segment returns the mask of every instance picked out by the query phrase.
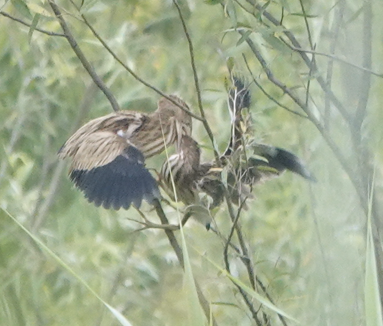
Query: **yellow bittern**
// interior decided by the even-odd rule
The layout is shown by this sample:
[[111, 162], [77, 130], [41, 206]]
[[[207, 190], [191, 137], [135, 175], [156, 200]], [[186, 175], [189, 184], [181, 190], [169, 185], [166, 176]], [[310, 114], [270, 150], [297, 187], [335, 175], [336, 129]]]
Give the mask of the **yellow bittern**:
[[145, 159], [163, 151], [165, 147], [174, 144], [179, 147], [183, 136], [191, 135], [192, 124], [191, 117], [187, 112], [189, 109], [185, 102], [175, 96], [170, 96], [172, 100], [179, 104], [184, 110], [165, 98], [159, 100], [157, 110], [150, 114], [131, 111], [121, 111], [91, 120], [74, 133], [63, 145], [58, 154], [60, 158], [71, 158], [71, 163], [69, 174], [70, 178], [90, 202], [94, 202], [97, 207], [101, 205], [105, 208], [113, 208], [117, 210], [122, 207], [128, 209], [131, 204], [139, 208], [143, 199], [150, 203], [160, 195], [156, 181], [145, 167]]
[[168, 158], [163, 165], [160, 173], [160, 177], [165, 191], [173, 200], [178, 200], [183, 202], [187, 205], [197, 202], [198, 194], [198, 182], [207, 172], [211, 166], [204, 168], [200, 163], [200, 150], [197, 142], [190, 135], [184, 135], [181, 139], [177, 152]]
[[[198, 203], [198, 194], [203, 191], [213, 199], [212, 207], [218, 206], [224, 200], [224, 186], [221, 174], [224, 168], [228, 172], [226, 182], [231, 200], [238, 205], [241, 197], [249, 196], [252, 186], [266, 177], [278, 175], [286, 170], [296, 173], [309, 180], [316, 180], [297, 156], [286, 150], [268, 145], [253, 143], [247, 146], [244, 142], [243, 120], [242, 109], [250, 107], [250, 93], [242, 80], [234, 77], [232, 86], [229, 90], [229, 97], [228, 101], [231, 115], [232, 129], [229, 145], [220, 159], [221, 167], [217, 166], [216, 162], [200, 163], [200, 150], [197, 143], [189, 135], [181, 137], [177, 153], [171, 156], [164, 164], [161, 171], [161, 178], [164, 184], [164, 189], [172, 199], [176, 198], [188, 205]], [[253, 155], [257, 155], [248, 157], [244, 154], [246, 149]]]

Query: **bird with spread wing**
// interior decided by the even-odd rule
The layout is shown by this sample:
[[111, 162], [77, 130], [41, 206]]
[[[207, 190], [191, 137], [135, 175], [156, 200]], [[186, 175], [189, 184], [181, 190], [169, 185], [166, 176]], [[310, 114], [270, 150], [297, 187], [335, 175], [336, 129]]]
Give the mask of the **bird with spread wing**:
[[[212, 208], [220, 205], [224, 198], [225, 184], [233, 203], [239, 204], [241, 198], [250, 196], [252, 186], [266, 177], [277, 175], [286, 170], [296, 173], [309, 180], [315, 180], [303, 163], [298, 157], [286, 150], [268, 145], [255, 143], [247, 144], [244, 140], [248, 127], [243, 114], [244, 108], [249, 108], [251, 99], [249, 90], [241, 79], [232, 77], [233, 84], [228, 91], [228, 102], [231, 115], [231, 136], [227, 148], [218, 161], [201, 163], [201, 151], [198, 144], [192, 137], [192, 121], [187, 104], [176, 96], [170, 96], [171, 100], [161, 97], [156, 111], [150, 114], [131, 111], [120, 111], [89, 121], [72, 135], [59, 150], [59, 157], [71, 159], [69, 174], [70, 178], [83, 193], [88, 200], [96, 205], [118, 210], [122, 207], [128, 209], [132, 203], [138, 209], [144, 199], [150, 203], [161, 198], [157, 182], [145, 166], [145, 159], [160, 153], [168, 146], [175, 145], [175, 153], [166, 160], [160, 172], [160, 183], [167, 194], [173, 199], [184, 202], [187, 206], [201, 203], [199, 196], [202, 192], [212, 199]], [[227, 181], [223, 180], [223, 172], [226, 168]]]
[[179, 147], [183, 136], [190, 136], [192, 129], [191, 117], [188, 113], [189, 109], [185, 102], [176, 96], [169, 96], [178, 106], [166, 98], [161, 98], [158, 103], [158, 107], [155, 112], [148, 114], [132, 111], [121, 111], [91, 120], [74, 133], [59, 150], [58, 156], [62, 159], [69, 158], [71, 162], [69, 173], [70, 178], [90, 202], [94, 202], [97, 207], [101, 205], [105, 208], [112, 208], [117, 210], [122, 207], [128, 209], [132, 203], [138, 209], [143, 199], [150, 203], [156, 198], [161, 198], [157, 183], [151, 174], [145, 167], [145, 159], [160, 153], [168, 146], [174, 144]]

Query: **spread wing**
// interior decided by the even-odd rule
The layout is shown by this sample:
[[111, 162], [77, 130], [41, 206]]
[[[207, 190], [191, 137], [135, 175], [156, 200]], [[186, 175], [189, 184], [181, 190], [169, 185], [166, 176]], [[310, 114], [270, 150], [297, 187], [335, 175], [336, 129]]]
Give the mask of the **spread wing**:
[[135, 132], [140, 129], [145, 122], [146, 116], [132, 112], [121, 112], [96, 119], [91, 121], [78, 130], [63, 146], [58, 153], [60, 158], [71, 158], [72, 162], [69, 173], [71, 179], [78, 188], [84, 193], [86, 198], [97, 205], [117, 209], [123, 207], [127, 209], [132, 204], [139, 208], [143, 199], [150, 203], [160, 196], [156, 181], [145, 167], [143, 155], [129, 140]]
[[156, 198], [160, 198], [160, 195], [156, 181], [144, 166], [144, 158], [141, 152], [133, 146], [128, 146], [110, 162], [104, 165], [93, 168], [89, 170], [73, 169], [70, 173], [70, 178], [79, 189], [82, 190], [85, 196], [90, 202], [94, 202], [96, 206], [102, 206], [107, 209], [112, 208], [117, 210], [122, 207], [128, 209], [132, 203], [136, 208], [139, 208], [143, 199], [150, 203]]
[[[114, 152], [120, 152], [126, 145], [126, 141], [133, 137], [141, 127], [146, 124], [148, 118], [144, 115], [136, 112], [126, 111], [122, 111], [117, 113], [113, 113], [102, 117], [91, 120], [75, 132], [65, 143], [60, 149], [58, 153], [59, 158], [64, 159], [68, 157], [72, 158], [73, 162], [72, 166], [75, 168], [90, 168], [109, 163], [115, 157]], [[100, 145], [102, 149], [97, 149]], [[108, 146], [112, 146], [111, 150]]]

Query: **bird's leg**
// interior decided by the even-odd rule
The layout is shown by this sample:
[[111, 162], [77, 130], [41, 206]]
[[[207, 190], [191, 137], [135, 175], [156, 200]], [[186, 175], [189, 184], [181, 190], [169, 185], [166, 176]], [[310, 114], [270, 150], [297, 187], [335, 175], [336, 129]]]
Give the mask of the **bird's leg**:
[[184, 226], [192, 215], [193, 214], [189, 211], [187, 211], [184, 215], [181, 221], [181, 225]]
[[136, 208], [137, 211], [140, 215], [144, 221], [140, 221], [133, 219], [128, 218], [128, 219], [144, 226], [143, 227], [135, 231], [140, 231], [153, 228], [156, 229], [173, 230], [179, 230], [179, 225], [169, 224], [160, 224], [154, 223], [147, 219], [145, 215], [140, 210]]
[[165, 198], [161, 198], [162, 203], [163, 202], [175, 210], [176, 210], [180, 209], [170, 201], [169, 200]]

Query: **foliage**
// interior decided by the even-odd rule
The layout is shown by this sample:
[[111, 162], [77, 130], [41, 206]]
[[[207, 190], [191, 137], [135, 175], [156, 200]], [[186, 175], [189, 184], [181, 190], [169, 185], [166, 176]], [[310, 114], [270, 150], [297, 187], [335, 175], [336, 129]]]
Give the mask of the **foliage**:
[[[218, 150], [221, 154], [230, 136], [230, 123], [225, 82], [231, 68], [250, 84], [253, 102], [249, 112], [257, 141], [289, 149], [304, 159], [319, 181], [315, 185], [289, 173], [254, 187], [255, 198], [247, 201], [248, 208], [240, 212], [240, 225], [258, 281], [254, 291], [303, 325], [362, 325], [372, 318], [368, 312], [382, 310], [365, 304], [379, 305], [374, 289], [382, 278], [380, 202], [382, 195], [381, 163], [383, 158], [381, 122], [382, 66], [381, 4], [370, 1], [300, 1], [208, 0], [204, 1], [178, 0], [192, 42], [203, 107]], [[227, 206], [222, 204], [215, 216], [215, 227], [222, 237], [191, 220], [182, 229], [191, 265], [185, 274], [163, 230], [153, 229], [134, 232], [142, 226], [131, 219], [143, 221], [135, 209], [115, 212], [93, 207], [72, 187], [65, 174], [67, 166], [57, 160], [56, 153], [65, 140], [84, 122], [112, 111], [110, 103], [96, 86], [69, 45], [48, 1], [14, 0], [0, 6], [0, 112], [1, 116], [0, 207], [0, 320], [6, 325], [120, 325], [116, 310], [133, 325], [185, 325], [195, 296], [190, 272], [207, 300], [217, 325], [296, 325], [295, 320], [278, 317], [277, 313], [251, 296], [251, 277], [242, 256], [230, 249], [228, 256], [230, 270], [226, 271], [224, 257], [225, 242], [233, 227]], [[114, 95], [121, 108], [151, 112], [161, 96], [138, 81], [112, 57], [84, 22], [82, 14], [118, 57], [146, 82], [167, 94], [177, 93], [192, 106], [194, 114], [200, 114], [190, 57], [189, 44], [173, 1], [136, 0], [104, 1], [58, 1], [64, 18], [85, 56]], [[214, 160], [213, 146], [202, 123], [194, 119], [193, 134], [201, 145], [204, 161]], [[178, 224], [178, 211], [164, 204], [165, 213], [172, 224]], [[150, 205], [141, 208], [151, 221], [158, 223], [158, 218]], [[46, 251], [5, 212], [12, 216], [51, 251]], [[147, 165], [158, 169], [165, 156], [148, 160]], [[293, 35], [305, 53], [297, 51], [288, 35]], [[371, 213], [371, 232], [367, 233], [367, 214]], [[246, 289], [250, 305], [245, 303], [241, 285]], [[251, 315], [250, 304], [258, 310], [257, 316]], [[374, 196], [369, 210], [369, 197], [372, 187]], [[260, 57], [256, 58], [251, 42], [258, 49]], [[49, 36], [40, 30], [57, 33]], [[232, 243], [239, 246], [235, 235]]]

